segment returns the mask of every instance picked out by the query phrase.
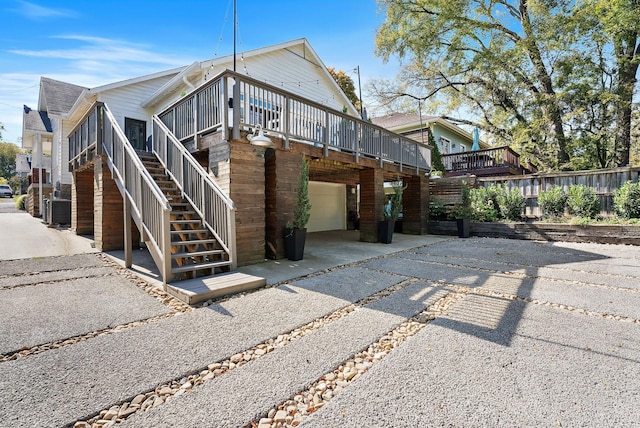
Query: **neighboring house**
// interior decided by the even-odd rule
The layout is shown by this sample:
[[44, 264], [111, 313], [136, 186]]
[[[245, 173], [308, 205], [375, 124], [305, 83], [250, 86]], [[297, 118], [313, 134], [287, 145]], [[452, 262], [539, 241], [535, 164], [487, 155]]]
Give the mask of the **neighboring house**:
[[[96, 247], [101, 250], [122, 249], [130, 255], [131, 245], [144, 240], [166, 282], [187, 277], [233, 272], [237, 266], [284, 256], [284, 228], [292, 218], [298, 178], [304, 156], [309, 162], [311, 212], [310, 231], [347, 229], [347, 212], [360, 212], [360, 240], [377, 243], [377, 227], [384, 201], [384, 182], [402, 179], [412, 196], [405, 204], [404, 232], [427, 233], [429, 147], [361, 120], [358, 113], [305, 38], [240, 54], [236, 59], [238, 73], [231, 71], [235, 58], [228, 56], [94, 88], [68, 91], [68, 97], [77, 96], [67, 112], [59, 116], [63, 130], [60, 142], [53, 138], [54, 170], [71, 171], [72, 229], [79, 234], [93, 234]], [[253, 139], [264, 129], [268, 139]]]
[[481, 176], [520, 175], [538, 171], [532, 164], [520, 165], [520, 155], [507, 146], [493, 147], [478, 138], [478, 147], [474, 149], [474, 138], [472, 134], [450, 122], [439, 117], [429, 116], [421, 116], [414, 114], [394, 113], [389, 115], [372, 119], [373, 123], [417, 141], [428, 143], [428, 132], [432, 134], [440, 152], [445, 169], [445, 176], [475, 175]]
[[[388, 115], [375, 118], [372, 118], [372, 122], [377, 125], [413, 139], [428, 144], [428, 133], [425, 131], [431, 132], [441, 154], [445, 154], [458, 153], [472, 150], [473, 142], [473, 138], [472, 134], [452, 123], [439, 117], [429, 116], [424, 116], [421, 118], [416, 114], [393, 113]], [[491, 147], [486, 143], [479, 139], [479, 145], [482, 150]]]

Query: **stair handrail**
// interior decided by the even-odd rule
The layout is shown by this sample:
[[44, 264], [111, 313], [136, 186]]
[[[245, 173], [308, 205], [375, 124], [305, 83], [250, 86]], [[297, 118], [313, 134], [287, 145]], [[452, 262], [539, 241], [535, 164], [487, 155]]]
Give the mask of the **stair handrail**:
[[[132, 217], [142, 234], [144, 240], [162, 275], [165, 285], [171, 278], [171, 251], [170, 214], [172, 210], [170, 203], [151, 176], [106, 104], [102, 103], [104, 115], [102, 146], [115, 182], [121, 193], [130, 203]], [[112, 135], [107, 135], [110, 128]]]
[[203, 220], [204, 225], [209, 229], [229, 256], [232, 270], [237, 267], [235, 225], [235, 204], [209, 175], [158, 116], [152, 116], [153, 127], [153, 151], [183, 194]]

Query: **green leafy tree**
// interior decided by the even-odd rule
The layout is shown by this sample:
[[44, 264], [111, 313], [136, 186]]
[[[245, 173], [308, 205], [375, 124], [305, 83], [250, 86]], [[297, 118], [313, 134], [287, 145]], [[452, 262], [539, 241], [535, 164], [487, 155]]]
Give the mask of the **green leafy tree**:
[[[532, 160], [543, 169], [580, 169], [628, 165], [633, 139], [633, 99], [640, 59], [640, 0], [557, 0], [552, 2], [521, 0], [377, 0], [386, 12], [386, 20], [378, 30], [377, 41], [378, 54], [387, 59], [395, 55], [403, 61], [404, 68], [395, 85], [384, 82], [372, 87], [379, 98], [388, 100], [412, 93], [422, 94], [432, 112], [457, 123], [474, 125], [491, 134], [496, 143], [509, 145], [522, 154], [524, 161]], [[456, 110], [476, 120], [454, 117]]]
[[20, 153], [20, 149], [14, 144], [0, 141], [0, 176], [8, 180], [15, 175], [16, 159], [16, 155]]
[[386, 20], [379, 29], [376, 40], [378, 52], [385, 60], [395, 54], [406, 63], [400, 80], [426, 94], [425, 98], [444, 100], [443, 110], [452, 111], [463, 105], [484, 120], [476, 122], [446, 117], [461, 123], [473, 124], [490, 133], [502, 142], [519, 145], [528, 150], [540, 165], [549, 168], [566, 168], [569, 158], [561, 105], [552, 76], [553, 67], [549, 63], [550, 56], [568, 49], [573, 43], [559, 36], [557, 15], [562, 15], [570, 0], [536, 3], [530, 6], [527, 1], [451, 0], [378, 0], [386, 11]]
[[355, 107], [359, 110], [360, 108], [360, 101], [356, 93], [355, 86], [352, 78], [341, 70], [336, 71], [333, 67], [328, 67], [328, 71], [347, 97]]
[[584, 0], [578, 3], [582, 8], [585, 14], [591, 12], [597, 18], [596, 33], [606, 36], [611, 46], [615, 60], [616, 73], [614, 77], [615, 89], [616, 122], [615, 147], [617, 166], [625, 166], [629, 164], [630, 158], [633, 98], [637, 82], [637, 75], [640, 62], [640, 0]]

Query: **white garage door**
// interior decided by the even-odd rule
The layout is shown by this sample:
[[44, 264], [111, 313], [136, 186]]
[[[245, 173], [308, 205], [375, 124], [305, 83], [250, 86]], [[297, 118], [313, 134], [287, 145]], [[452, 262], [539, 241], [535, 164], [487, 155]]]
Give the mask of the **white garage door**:
[[335, 230], [346, 230], [346, 185], [339, 184], [309, 181], [309, 198], [312, 205], [310, 219], [307, 228], [308, 232]]

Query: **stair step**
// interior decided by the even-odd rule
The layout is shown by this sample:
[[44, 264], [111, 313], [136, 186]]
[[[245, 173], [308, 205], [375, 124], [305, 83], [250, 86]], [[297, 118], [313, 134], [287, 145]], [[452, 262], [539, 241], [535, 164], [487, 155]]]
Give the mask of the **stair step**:
[[166, 285], [168, 292], [185, 302], [189, 304], [193, 304], [227, 295], [251, 290], [262, 287], [266, 284], [267, 279], [238, 272], [230, 272], [221, 274], [175, 282]]
[[174, 220], [170, 220], [171, 225], [176, 224], [193, 224], [195, 223], [200, 224], [202, 223], [200, 219], [196, 218], [196, 219]]
[[217, 243], [217, 239], [199, 239], [199, 240], [177, 241], [171, 241], [171, 245], [174, 246], [188, 245], [209, 244], [213, 244]]
[[224, 250], [219, 249], [217, 250], [208, 250], [192, 252], [184, 252], [173, 254], [172, 253], [172, 258], [196, 257], [212, 255], [225, 254]]
[[221, 261], [219, 262], [215, 262], [196, 264], [177, 267], [172, 267], [171, 272], [174, 274], [179, 273], [190, 272], [198, 270], [210, 269], [218, 267], [228, 266], [231, 265], [231, 261]]
[[190, 234], [205, 233], [209, 233], [208, 229], [185, 229], [181, 230], [172, 230], [170, 233], [173, 235]]
[[[194, 211], [175, 211], [175, 210], [171, 212], [171, 215], [190, 215], [194, 216], [198, 214]], [[200, 221], [199, 218], [198, 221]], [[188, 220], [187, 218], [186, 220]]]

